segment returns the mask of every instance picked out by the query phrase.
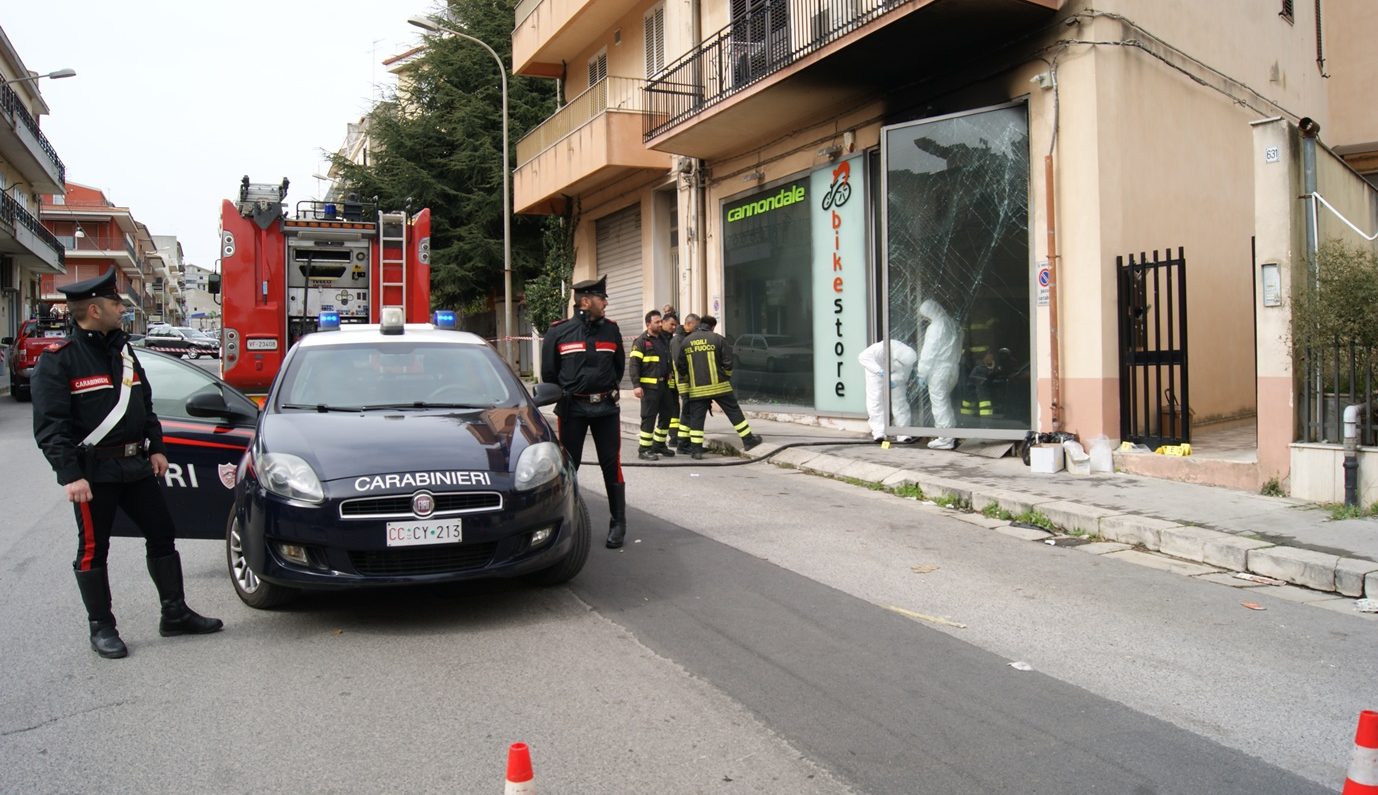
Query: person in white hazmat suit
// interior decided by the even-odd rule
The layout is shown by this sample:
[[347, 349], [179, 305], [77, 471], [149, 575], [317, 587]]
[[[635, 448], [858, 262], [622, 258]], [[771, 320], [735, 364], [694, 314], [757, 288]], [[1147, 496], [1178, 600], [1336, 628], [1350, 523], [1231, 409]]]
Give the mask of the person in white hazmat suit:
[[[885, 439], [886, 421], [884, 402], [886, 381], [888, 377], [891, 393], [891, 416], [895, 426], [908, 426], [910, 422], [910, 407], [907, 395], [907, 385], [919, 355], [909, 346], [899, 341], [890, 341], [890, 355], [888, 367], [886, 361], [886, 342], [882, 340], [866, 348], [857, 358], [865, 373], [868, 418], [873, 440], [880, 442]], [[913, 441], [913, 437], [900, 436], [895, 440], [902, 443]]]
[[[954, 428], [955, 422], [951, 396], [957, 383], [961, 349], [960, 331], [950, 315], [933, 299], [926, 299], [919, 307], [919, 316], [928, 323], [915, 369], [915, 374], [921, 387], [926, 385], [935, 428]], [[953, 449], [957, 445], [954, 437], [937, 437], [927, 445], [932, 449]]]

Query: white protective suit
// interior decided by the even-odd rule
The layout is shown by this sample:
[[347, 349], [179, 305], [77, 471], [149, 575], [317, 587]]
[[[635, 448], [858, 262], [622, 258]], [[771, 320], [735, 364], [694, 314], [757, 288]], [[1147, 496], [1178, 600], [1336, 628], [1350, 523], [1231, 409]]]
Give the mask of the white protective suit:
[[[907, 385], [919, 355], [909, 346], [899, 341], [890, 341], [890, 360], [887, 367], [885, 359], [886, 342], [882, 340], [868, 347], [857, 357], [865, 373], [868, 420], [873, 438], [878, 440], [884, 437], [887, 428], [884, 404], [885, 385], [888, 377], [891, 391], [891, 415], [895, 426], [910, 426], [910, 407], [907, 395]], [[900, 441], [907, 441], [909, 437], [900, 437]]]
[[957, 383], [961, 351], [960, 331], [949, 314], [934, 299], [927, 299], [920, 306], [919, 315], [930, 322], [923, 338], [921, 350], [914, 373], [921, 383], [926, 382], [935, 428], [948, 428], [956, 426], [951, 397]]

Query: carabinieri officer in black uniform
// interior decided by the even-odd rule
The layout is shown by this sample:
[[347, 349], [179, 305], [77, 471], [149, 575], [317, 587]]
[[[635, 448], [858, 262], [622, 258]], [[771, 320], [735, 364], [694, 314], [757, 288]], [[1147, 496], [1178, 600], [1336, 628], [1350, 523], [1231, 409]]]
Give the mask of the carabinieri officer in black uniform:
[[42, 354], [31, 385], [35, 439], [74, 506], [79, 537], [74, 573], [88, 614], [91, 647], [103, 658], [125, 658], [128, 649], [116, 630], [106, 566], [111, 530], [117, 507], [122, 509], [145, 535], [148, 570], [161, 598], [161, 636], [213, 633], [223, 627], [221, 620], [203, 617], [189, 609], [184, 600], [181, 562], [174, 543], [174, 526], [157, 481], [168, 469], [160, 423], [152, 408], [151, 389], [120, 324], [124, 306], [116, 287], [116, 269], [102, 276], [57, 288], [66, 295], [73, 327], [66, 342]]
[[591, 429], [608, 497], [611, 517], [606, 546], [613, 550], [623, 546], [626, 528], [625, 507], [625, 485], [620, 464], [621, 431], [618, 401], [625, 360], [621, 331], [615, 322], [605, 317], [607, 296], [605, 278], [597, 280], [586, 280], [573, 285], [575, 317], [553, 323], [544, 339], [542, 350], [542, 381], [560, 385], [565, 395], [556, 407], [559, 440], [578, 468], [586, 435]]

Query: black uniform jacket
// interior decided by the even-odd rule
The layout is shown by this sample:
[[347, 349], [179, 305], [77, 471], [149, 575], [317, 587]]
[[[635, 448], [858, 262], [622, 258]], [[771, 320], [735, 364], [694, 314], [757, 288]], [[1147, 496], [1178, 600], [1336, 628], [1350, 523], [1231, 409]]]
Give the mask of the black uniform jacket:
[[[131, 482], [153, 475], [147, 455], [119, 458], [83, 457], [78, 450], [85, 437], [103, 421], [118, 401], [123, 371], [121, 351], [129, 342], [123, 330], [106, 334], [77, 328], [65, 343], [44, 353], [40, 358], [31, 385], [35, 439], [57, 475], [58, 482], [64, 485], [86, 477], [90, 482]], [[131, 443], [147, 444], [147, 454], [165, 453], [160, 423], [152, 407], [151, 390], [139, 361], [134, 357], [133, 388], [123, 417], [96, 446], [109, 447]]]
[[673, 370], [668, 335], [660, 334], [653, 334], [648, 331], [636, 338], [629, 353], [628, 372], [633, 387], [650, 388], [658, 388], [666, 383], [668, 378], [673, 385]]
[[691, 399], [707, 398], [732, 392], [731, 376], [733, 365], [733, 350], [731, 345], [723, 336], [702, 328], [698, 328], [685, 336], [675, 357], [675, 363], [680, 393]]
[[[556, 415], [601, 416], [617, 413], [618, 407], [614, 400], [624, 373], [626, 361], [620, 329], [615, 322], [607, 318], [587, 319], [577, 317], [553, 323], [544, 339], [542, 349], [542, 381], [559, 384], [566, 396], [557, 406]], [[596, 395], [598, 400], [589, 400]]]

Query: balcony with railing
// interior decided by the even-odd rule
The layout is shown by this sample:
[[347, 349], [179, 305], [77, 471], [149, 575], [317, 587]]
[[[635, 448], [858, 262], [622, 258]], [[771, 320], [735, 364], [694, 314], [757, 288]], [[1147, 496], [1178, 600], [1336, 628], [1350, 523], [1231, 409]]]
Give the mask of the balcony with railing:
[[55, 237], [66, 249], [65, 254], [68, 261], [99, 259], [109, 259], [116, 263], [122, 271], [132, 276], [140, 275], [144, 267], [143, 261], [133, 244], [126, 235], [107, 232], [81, 232], [77, 234], [67, 235], [60, 234]]
[[512, 55], [513, 73], [527, 76], [559, 78], [563, 76], [565, 62], [571, 62], [598, 37], [616, 26], [617, 21], [638, 5], [639, 0], [524, 0], [516, 6], [515, 25], [512, 36]]
[[646, 149], [641, 139], [643, 108], [642, 81], [634, 78], [606, 77], [573, 99], [517, 143], [513, 186], [514, 206], [519, 213], [545, 214], [561, 212], [563, 194], [576, 195], [640, 170], [664, 171], [669, 168], [671, 158], [666, 154]]
[[65, 269], [65, 254], [63, 245], [40, 221], [7, 193], [0, 192], [0, 252], [12, 256], [33, 270], [41, 272], [62, 273]]
[[52, 145], [41, 131], [37, 121], [23, 104], [12, 87], [0, 84], [0, 137], [0, 157], [12, 165], [41, 193], [60, 193], [64, 190], [65, 176], [65, 167]]
[[839, 107], [911, 85], [924, 76], [978, 56], [982, 48], [992, 52], [1012, 37], [1047, 21], [1064, 0], [757, 0], [728, 24], [645, 83], [644, 142], [653, 149], [708, 158], [739, 147], [742, 140], [763, 140], [835, 113]]

